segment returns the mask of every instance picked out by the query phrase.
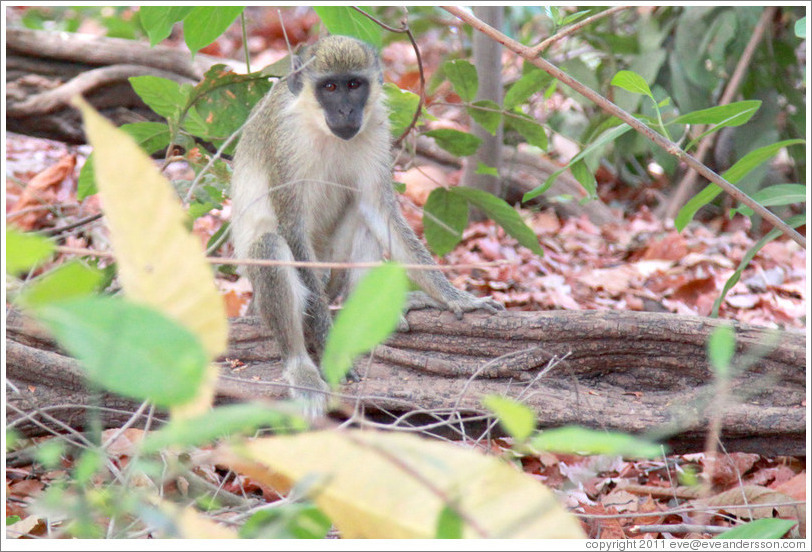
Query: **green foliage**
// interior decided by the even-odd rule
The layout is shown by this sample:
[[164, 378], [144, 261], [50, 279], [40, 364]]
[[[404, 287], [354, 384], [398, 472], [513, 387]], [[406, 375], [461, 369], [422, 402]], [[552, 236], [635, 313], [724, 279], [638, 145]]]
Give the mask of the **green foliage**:
[[481, 139], [471, 134], [452, 129], [436, 129], [423, 133], [427, 136], [434, 138], [438, 146], [456, 156], [465, 156], [474, 154], [481, 144]]
[[97, 23], [96, 27], [107, 37], [129, 39], [135, 39], [143, 36], [139, 23], [138, 12], [133, 12], [133, 8], [126, 6], [31, 6], [26, 8], [22, 16], [21, 21], [24, 26], [30, 29], [69, 32], [77, 32], [83, 22], [90, 21]]
[[316, 506], [310, 503], [296, 503], [272, 508], [260, 510], [251, 516], [239, 530], [240, 538], [265, 539], [324, 539], [332, 524], [328, 517]]
[[[780, 142], [759, 148], [747, 154], [721, 175], [725, 179], [734, 185], [751, 171], [774, 156], [783, 148], [806, 142], [800, 139], [794, 139]], [[723, 190], [715, 184], [709, 184], [686, 203], [677, 215], [674, 222], [676, 228], [680, 231], [684, 229], [699, 209], [710, 202]]]
[[269, 428], [277, 432], [286, 431], [299, 431], [307, 429], [307, 425], [299, 415], [286, 414], [262, 404], [245, 403], [218, 407], [202, 415], [192, 418], [173, 419], [166, 425], [146, 438], [142, 446], [142, 451], [146, 453], [154, 453], [171, 446], [191, 447], [204, 445], [227, 436], [248, 435], [262, 428]]
[[501, 199], [481, 190], [460, 186], [450, 188], [451, 193], [461, 196], [471, 204], [480, 209], [498, 224], [509, 234], [515, 238], [518, 242], [538, 255], [543, 255], [543, 251], [540, 246], [536, 235], [523, 221], [517, 211]]
[[648, 85], [643, 77], [632, 71], [626, 70], [621, 70], [613, 78], [611, 82], [612, 85], [620, 87], [632, 93], [643, 94], [654, 100], [654, 97]]
[[734, 329], [729, 325], [724, 325], [716, 328], [710, 335], [708, 341], [708, 356], [711, 366], [717, 378], [728, 378], [730, 374], [731, 364], [734, 355], [736, 351], [736, 339]]
[[523, 198], [523, 201], [528, 201], [544, 193], [561, 173], [568, 168], [572, 170], [574, 166], [577, 173], [576, 178], [580, 175], [583, 180], [579, 179], [579, 182], [583, 185], [592, 198], [597, 198], [596, 191], [594, 184], [594, 178], [590, 170], [588, 180], [583, 172], [583, 168], [578, 166], [579, 162], [587, 156], [603, 147], [607, 144], [613, 142], [632, 128], [628, 124], [624, 123], [620, 125], [605, 131], [587, 147], [574, 157], [570, 161], [566, 166], [550, 175], [543, 185], [526, 193]]
[[391, 127], [391, 132], [394, 137], [399, 137], [410, 125], [419, 104], [419, 96], [411, 92], [403, 90], [391, 83], [385, 83], [383, 87], [386, 98], [386, 102], [390, 112], [389, 118]]
[[39, 266], [49, 259], [53, 253], [55, 248], [53, 242], [44, 237], [18, 231], [10, 225], [6, 232], [5, 250], [6, 254], [6, 273], [14, 275], [31, 270]]
[[518, 444], [528, 439], [535, 429], [536, 423], [535, 413], [527, 406], [512, 399], [497, 395], [488, 395], [482, 399], [482, 404], [496, 416], [501, 426]]
[[405, 270], [397, 263], [387, 263], [369, 271], [349, 297], [336, 318], [327, 340], [322, 360], [322, 369], [326, 380], [334, 389], [350, 370], [355, 357], [370, 350], [380, 343], [394, 331], [400, 319], [403, 306], [405, 302], [408, 283]]
[[236, 19], [243, 11], [245, 7], [237, 6], [199, 6], [192, 9], [184, 18], [184, 37], [187, 45], [193, 54], [216, 40]]
[[195, 7], [173, 6], [142, 6], [140, 10], [141, 23], [150, 39], [151, 46], [155, 46], [159, 42], [169, 36], [175, 23], [183, 21], [184, 40], [193, 54], [216, 40], [234, 21], [243, 11], [245, 7], [233, 6], [201, 6]]
[[444, 188], [435, 188], [430, 194], [424, 206], [423, 222], [424, 226], [424, 235], [429, 246], [436, 254], [441, 256], [447, 254], [458, 244], [462, 237], [462, 233], [468, 223], [468, 213], [469, 209], [468, 202], [462, 197]]
[[464, 102], [471, 102], [475, 98], [478, 87], [478, 77], [476, 67], [471, 63], [465, 60], [455, 60], [446, 62], [443, 66], [443, 70], [445, 75], [452, 84], [456, 92]]
[[140, 21], [150, 40], [150, 45], [154, 46], [169, 36], [173, 27], [177, 22], [181, 21], [195, 8], [190, 6], [142, 6], [139, 10]]
[[468, 110], [469, 115], [492, 135], [495, 135], [500, 123], [502, 119], [501, 109], [498, 104], [490, 100], [481, 100], [473, 103]]
[[[171, 139], [171, 135], [169, 127], [165, 123], [145, 122], [132, 123], [123, 125], [119, 128], [133, 137], [136, 141], [149, 155], [169, 146]], [[94, 160], [94, 154], [90, 153], [80, 171], [77, 183], [77, 199], [82, 200], [97, 192], [95, 181]]]
[[511, 111], [518, 107], [526, 101], [534, 94], [539, 91], [550, 82], [551, 78], [544, 72], [538, 69], [533, 68], [525, 74], [508, 88], [505, 94], [503, 104], [505, 110]]
[[[715, 301], [712, 310], [711, 317], [718, 317], [719, 310], [722, 302], [729, 291], [739, 280], [744, 270], [756, 255], [766, 244], [782, 235], [781, 231], [777, 229], [772, 229], [746, 252], [739, 265], [732, 275], [728, 279], [719, 295]], [[806, 216], [804, 214], [791, 217], [786, 222], [791, 228], [796, 228], [806, 223]]]
[[[313, 8], [330, 34], [345, 35], [354, 37], [370, 44], [380, 50], [382, 43], [382, 37], [381, 28], [375, 23], [351, 7], [347, 6], [322, 6]], [[359, 7], [368, 13], [370, 8], [365, 7]]]
[[37, 319], [44, 324], [64, 348], [82, 363], [90, 380], [111, 391], [140, 400], [150, 400], [159, 406], [170, 406], [182, 404], [194, 397], [202, 380], [208, 359], [195, 334], [153, 309], [124, 300], [106, 297], [86, 297], [43, 305], [36, 309]]
[[712, 538], [716, 539], [781, 539], [798, 521], [778, 518], [766, 518], [764, 519], [758, 519], [735, 527]]
[[505, 122], [507, 127], [516, 131], [531, 145], [535, 146], [543, 150], [547, 150], [548, 146], [548, 139], [544, 127], [538, 123], [530, 116], [520, 113], [511, 113], [505, 117]]
[[[778, 184], [761, 189], [752, 194], [752, 199], [765, 207], [790, 205], [804, 203], [806, 200], [806, 186], [798, 184]], [[752, 209], [744, 204], [740, 204], [735, 208], [731, 209], [730, 216], [732, 218], [736, 212], [748, 217], [752, 216], [754, 213]]]
[[560, 428], [542, 431], [531, 439], [530, 446], [536, 449], [562, 453], [620, 455], [633, 458], [655, 458], [663, 453], [661, 445], [623, 433], [595, 430], [572, 426], [568, 426]]
[[90, 267], [77, 260], [72, 260], [52, 270], [30, 282], [16, 299], [16, 303], [30, 307], [40, 306], [53, 302], [88, 295], [100, 289], [100, 285], [104, 278], [103, 272], [96, 268]]
[[434, 538], [439, 539], [459, 539], [463, 538], [464, 522], [458, 513], [448, 505], [445, 505], [438, 516], [436, 532]]

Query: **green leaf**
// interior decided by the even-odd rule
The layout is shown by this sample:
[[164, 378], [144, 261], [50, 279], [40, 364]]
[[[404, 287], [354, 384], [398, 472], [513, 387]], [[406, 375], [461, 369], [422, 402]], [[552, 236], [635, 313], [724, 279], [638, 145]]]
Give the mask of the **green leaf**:
[[[224, 65], [219, 64], [211, 67], [205, 74], [203, 80], [191, 90], [189, 103], [190, 107], [183, 121], [183, 125], [191, 134], [220, 143], [242, 127], [256, 103], [268, 93], [272, 86], [268, 79], [261, 72], [244, 75], [233, 72]], [[227, 150], [228, 154], [234, 150]], [[232, 147], [236, 146], [235, 140]]]
[[589, 455], [593, 454], [616, 455], [637, 458], [656, 458], [662, 454], [661, 446], [653, 442], [635, 437], [631, 435], [617, 432], [595, 430], [574, 426], [566, 426], [560, 428], [545, 430], [532, 439], [530, 444], [535, 449], [563, 453]]
[[583, 10], [567, 15], [563, 20], [561, 24], [563, 25], [567, 25], [576, 21], [580, 19], [591, 12], [591, 10]]
[[351, 368], [355, 357], [370, 350], [380, 343], [394, 331], [400, 319], [406, 296], [408, 281], [405, 270], [399, 264], [387, 263], [369, 271], [352, 293], [337, 316], [327, 339], [322, 361], [322, 367], [326, 381], [335, 388]]
[[443, 63], [443, 69], [444, 73], [453, 86], [455, 91], [459, 95], [463, 102], [471, 102], [475, 98], [478, 87], [478, 77], [476, 67], [466, 60], [454, 60]]
[[77, 260], [72, 260], [50, 271], [31, 282], [17, 299], [20, 304], [31, 307], [40, 306], [52, 302], [88, 295], [97, 290], [104, 278], [103, 271], [88, 266]]
[[185, 42], [193, 54], [216, 40], [235, 20], [244, 10], [244, 6], [198, 6], [185, 16], [183, 25]]
[[386, 98], [386, 103], [389, 110], [389, 117], [392, 136], [399, 137], [409, 127], [419, 104], [419, 96], [409, 91], [403, 90], [394, 84], [390, 83], [385, 83], [383, 87]]
[[169, 146], [171, 135], [168, 125], [158, 122], [140, 122], [121, 125], [119, 128], [134, 138], [140, 147], [150, 154], [157, 152]]
[[246, 403], [218, 407], [202, 415], [191, 418], [172, 418], [170, 422], [157, 431], [150, 433], [144, 441], [142, 449], [147, 454], [159, 451], [171, 446], [182, 447], [198, 447], [231, 435], [249, 435], [262, 428], [269, 428], [277, 432], [306, 430], [307, 424], [301, 417], [282, 412], [259, 403]]
[[[351, 7], [345, 6], [322, 6], [313, 8], [331, 34], [345, 35], [354, 37], [370, 44], [380, 50], [382, 43], [381, 27]], [[369, 14], [369, 8], [365, 7], [360, 8]]]
[[508, 127], [513, 129], [521, 134], [529, 144], [544, 150], [548, 149], [548, 140], [543, 126], [539, 124], [532, 118], [526, 115], [517, 113], [513, 113], [511, 116], [504, 118]]
[[[743, 271], [754, 257], [766, 244], [782, 235], [781, 231], [777, 229], [772, 229], [746, 252], [735, 272], [728, 278], [719, 296], [715, 301], [712, 310], [711, 317], [718, 317], [718, 313], [722, 302], [729, 291], [739, 280]], [[790, 227], [795, 228], [806, 223], [806, 218], [805, 213], [791, 217], [786, 222]]]
[[310, 503], [290, 503], [283, 506], [260, 510], [251, 516], [239, 530], [240, 539], [324, 539], [332, 524], [330, 519], [316, 506]]
[[498, 395], [488, 395], [482, 399], [482, 404], [498, 418], [500, 424], [515, 441], [522, 442], [529, 438], [536, 426], [536, 417], [534, 412], [526, 405], [509, 398]]
[[476, 174], [488, 175], [498, 177], [498, 169], [487, 165], [481, 162], [477, 162], [477, 167], [475, 171], [475, 175]]
[[461, 196], [480, 209], [490, 218], [498, 224], [509, 234], [518, 240], [519, 244], [524, 246], [539, 255], [543, 255], [543, 251], [540, 246], [536, 235], [524, 222], [516, 210], [501, 199], [487, 192], [480, 190], [463, 186], [457, 186], [449, 189], [453, 193]]
[[12, 226], [7, 226], [5, 243], [6, 261], [6, 274], [14, 275], [31, 270], [39, 266], [49, 259], [53, 253], [55, 248], [54, 243], [45, 237], [33, 234], [20, 232]]
[[595, 199], [597, 198], [597, 183], [594, 175], [582, 159], [569, 167], [572, 174], [584, 188], [588, 193], [590, 198]]
[[528, 100], [531, 96], [542, 89], [550, 79], [544, 71], [534, 69], [528, 72], [510, 86], [505, 94], [503, 103], [505, 110], [511, 111], [516, 107]]
[[6, 525], [11, 525], [19, 521], [21, 521], [21, 519], [19, 515], [9, 515], [11, 516], [6, 516]]
[[[789, 205], [797, 203], [804, 203], [806, 200], [806, 186], [799, 184], [786, 183], [788, 184], [779, 184], [762, 188], [750, 196], [763, 207]], [[731, 211], [731, 216], [737, 212], [749, 217], [754, 213], [751, 208], [743, 204], [741, 204]]]
[[197, 337], [183, 326], [153, 309], [124, 300], [107, 297], [86, 297], [43, 306], [36, 310], [35, 315], [51, 332], [65, 349], [82, 363], [90, 379], [102, 387], [128, 397], [152, 401], [159, 407], [178, 405], [194, 398], [207, 366], [207, 356]]
[[469, 115], [479, 124], [492, 135], [495, 135], [500, 123], [502, 119], [501, 109], [498, 104], [490, 100], [480, 100], [472, 104], [473, 106], [468, 108]]
[[762, 101], [758, 100], [746, 100], [695, 111], [679, 116], [668, 122], [668, 125], [681, 124], [696, 124], [719, 125], [719, 128], [724, 127], [732, 127], [739, 126], [748, 122], [761, 106]]
[[589, 154], [602, 147], [606, 144], [615, 140], [632, 129], [628, 124], [624, 123], [620, 125], [609, 129], [603, 132], [598, 138], [585, 148], [581, 152], [571, 159], [567, 165], [550, 175], [543, 185], [524, 194], [522, 201], [528, 201], [540, 195], [545, 192], [562, 172], [576, 164]]
[[186, 105], [188, 96], [182, 92], [179, 84], [169, 79], [152, 76], [137, 76], [128, 78], [134, 90], [143, 101], [157, 114], [169, 120], [177, 120], [180, 112]]
[[795, 23], [794, 31], [796, 36], [805, 40], [806, 36], [806, 16], [804, 16]]
[[712, 368], [718, 377], [726, 378], [729, 374], [732, 360], [735, 353], [736, 338], [734, 329], [728, 325], [716, 327], [710, 335], [708, 341], [708, 356]]
[[462, 519], [457, 512], [448, 505], [445, 505], [438, 516], [436, 532], [434, 538], [439, 539], [459, 539], [463, 538], [463, 529], [464, 525]]
[[150, 46], [154, 46], [161, 41], [169, 36], [175, 23], [184, 19], [195, 8], [184, 6], [140, 6], [138, 16], [140, 22], [150, 40]]
[[633, 93], [642, 94], [647, 96], [654, 100], [654, 98], [649, 86], [644, 78], [635, 72], [627, 70], [620, 70], [613, 78], [610, 84], [616, 86]]
[[[793, 139], [776, 143], [759, 148], [748, 153], [721, 175], [725, 179], [733, 185], [744, 177], [751, 171], [775, 155], [784, 147], [805, 143], [804, 139]], [[714, 199], [722, 190], [717, 184], [710, 184], [689, 200], [680, 210], [675, 218], [674, 224], [677, 231], [682, 231], [693, 218], [696, 212], [702, 207]]]
[[[119, 128], [131, 135], [147, 153], [152, 154], [169, 146], [171, 135], [168, 125], [156, 122], [137, 122], [123, 125]], [[95, 156], [92, 152], [87, 158], [80, 171], [77, 183], [77, 197], [81, 200], [98, 192], [95, 181]]]
[[468, 204], [466, 200], [458, 195], [451, 193], [446, 188], [436, 188], [430, 194], [424, 206], [423, 222], [424, 226], [424, 234], [429, 246], [437, 255], [442, 256], [451, 251], [461, 240], [463, 231], [466, 227], [468, 222]]
[[778, 518], [766, 518], [764, 519], [759, 519], [740, 525], [713, 537], [715, 539], [780, 539], [794, 526], [798, 521]]
[[481, 139], [471, 134], [451, 129], [436, 129], [423, 133], [427, 136], [434, 138], [438, 146], [456, 156], [465, 156], [474, 154], [479, 147], [482, 141]]

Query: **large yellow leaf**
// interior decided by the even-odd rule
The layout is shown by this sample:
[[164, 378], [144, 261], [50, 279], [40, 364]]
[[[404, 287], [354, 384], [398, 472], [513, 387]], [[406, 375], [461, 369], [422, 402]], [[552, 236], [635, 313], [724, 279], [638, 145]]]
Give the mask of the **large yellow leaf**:
[[434, 538], [438, 517], [447, 502], [461, 514], [464, 537], [517, 538], [585, 538], [578, 521], [561, 507], [551, 491], [532, 478], [502, 460], [463, 447], [406, 434], [350, 430], [317, 432], [259, 439], [219, 450], [221, 459], [235, 469], [283, 490], [297, 482], [308, 485], [315, 503], [330, 517], [344, 538]]
[[125, 292], [129, 298], [152, 306], [185, 325], [197, 335], [209, 355], [213, 358], [225, 349], [228, 331], [224, 303], [214, 284], [212, 270], [206, 260], [201, 242], [184, 228], [185, 214], [170, 184], [159, 172], [151, 160], [126, 133], [115, 128], [83, 100], [77, 98], [76, 102], [83, 114], [87, 136], [95, 151], [95, 175], [118, 264], [118, 273]]

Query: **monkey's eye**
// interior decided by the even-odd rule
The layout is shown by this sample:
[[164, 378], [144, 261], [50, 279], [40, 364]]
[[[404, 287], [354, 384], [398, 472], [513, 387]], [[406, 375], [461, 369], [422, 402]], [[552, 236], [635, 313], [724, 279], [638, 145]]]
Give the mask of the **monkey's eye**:
[[337, 89], [337, 85], [333, 82], [328, 82], [323, 84], [323, 89], [324, 89], [329, 92], [333, 92]]
[[362, 84], [362, 82], [358, 79], [353, 79], [349, 81], [348, 80], [347, 87], [350, 89], [355, 89], [359, 88]]

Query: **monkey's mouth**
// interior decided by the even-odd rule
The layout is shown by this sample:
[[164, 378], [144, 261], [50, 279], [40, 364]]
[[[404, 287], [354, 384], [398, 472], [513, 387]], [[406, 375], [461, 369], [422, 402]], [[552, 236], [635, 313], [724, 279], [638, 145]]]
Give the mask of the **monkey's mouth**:
[[348, 140], [354, 137], [358, 133], [360, 129], [360, 125], [357, 126], [353, 125], [347, 125], [349, 126], [330, 127], [332, 132], [337, 136], [345, 140]]
[[358, 134], [362, 126], [362, 121], [360, 117], [349, 116], [351, 117], [326, 117], [325, 120], [329, 128], [333, 134], [345, 140], [349, 140]]

